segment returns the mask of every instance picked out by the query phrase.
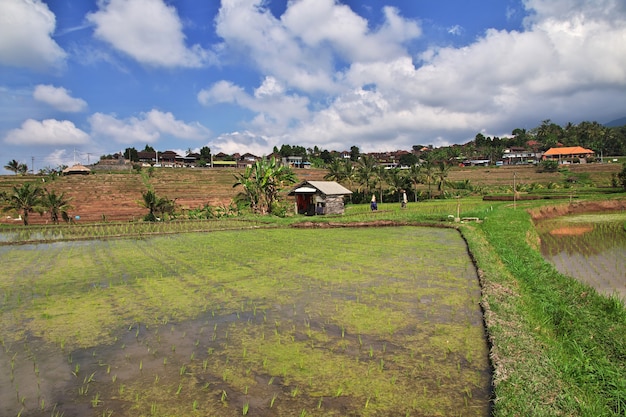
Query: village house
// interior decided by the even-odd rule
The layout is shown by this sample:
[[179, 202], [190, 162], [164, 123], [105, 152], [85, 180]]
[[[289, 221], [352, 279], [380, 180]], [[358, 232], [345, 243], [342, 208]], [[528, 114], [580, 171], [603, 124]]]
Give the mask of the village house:
[[352, 192], [338, 183], [333, 181], [304, 181], [297, 186], [287, 195], [296, 197], [296, 214], [313, 215], [338, 214], [344, 214], [345, 210], [344, 197], [352, 194]]
[[505, 165], [522, 164], [535, 164], [542, 159], [543, 153], [537, 151], [529, 150], [523, 147], [512, 147], [504, 150], [502, 157], [503, 161]]
[[555, 160], [559, 162], [559, 164], [582, 163], [589, 162], [589, 159], [595, 157], [595, 151], [578, 146], [574, 147], [557, 147], [548, 149], [543, 155], [543, 160]]

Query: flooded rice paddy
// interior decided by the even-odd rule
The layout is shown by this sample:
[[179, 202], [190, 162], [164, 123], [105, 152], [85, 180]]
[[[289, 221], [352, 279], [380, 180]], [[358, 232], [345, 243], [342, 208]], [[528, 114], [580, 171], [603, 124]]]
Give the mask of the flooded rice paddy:
[[454, 229], [398, 228], [245, 231], [176, 235], [136, 240], [116, 240], [3, 247], [0, 286], [0, 416], [164, 416], [168, 415], [257, 416], [485, 416], [489, 414], [490, 372], [481, 311], [479, 307], [480, 287], [464, 242]]
[[599, 292], [606, 295], [615, 295], [626, 301], [626, 232], [623, 227], [626, 222], [626, 213], [585, 214], [560, 217], [538, 222], [537, 227], [541, 241], [541, 251], [544, 257], [550, 262], [562, 273], [575, 278], [593, 287]]

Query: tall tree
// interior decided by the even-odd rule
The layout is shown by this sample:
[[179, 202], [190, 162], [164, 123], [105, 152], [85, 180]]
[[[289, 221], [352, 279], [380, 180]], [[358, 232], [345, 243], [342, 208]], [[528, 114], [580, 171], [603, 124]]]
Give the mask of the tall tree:
[[440, 196], [443, 195], [444, 188], [447, 183], [447, 177], [449, 172], [450, 166], [444, 162], [439, 162], [438, 168], [435, 172], [435, 177], [437, 184], [437, 188], [439, 192]]
[[353, 145], [350, 149], [350, 159], [354, 162], [355, 162], [359, 159], [360, 155], [360, 150], [358, 146]]
[[333, 159], [325, 166], [328, 172], [324, 177], [325, 180], [340, 182], [344, 181], [346, 179], [345, 166], [339, 159]]
[[426, 159], [422, 167], [422, 171], [424, 180], [428, 186], [428, 198], [432, 199], [431, 186], [435, 179], [435, 167], [431, 159]]
[[72, 207], [70, 204], [71, 198], [66, 197], [64, 192], [58, 195], [54, 190], [50, 191], [45, 189], [41, 201], [44, 209], [49, 212], [52, 223], [55, 224], [59, 224], [59, 215], [66, 223], [70, 220], [68, 212]]
[[20, 213], [24, 225], [28, 225], [29, 218], [29, 214], [33, 212], [42, 212], [42, 200], [43, 190], [32, 183], [25, 183], [20, 187], [14, 186], [11, 193], [7, 194], [5, 198], [5, 205], [2, 211], [14, 211]]
[[419, 201], [418, 200], [417, 195], [418, 195], [417, 188], [419, 184], [423, 183], [423, 176], [421, 170], [421, 166], [417, 164], [410, 166], [407, 173], [407, 177], [408, 181], [412, 184], [414, 191], [415, 198], [415, 202]]
[[131, 148], [126, 148], [124, 152], [124, 157], [132, 162], [137, 162], [139, 161], [138, 154], [138, 150], [133, 147], [129, 147]]
[[408, 179], [403, 170], [396, 168], [387, 171], [386, 182], [388, 186], [391, 193], [397, 193], [398, 197], [398, 201], [401, 201], [401, 191], [406, 189], [409, 184]]
[[361, 187], [364, 193], [369, 193], [372, 188], [372, 183], [375, 175], [376, 167], [376, 161], [374, 157], [370, 155], [365, 155], [360, 158], [357, 164], [355, 176]]
[[201, 158], [208, 162], [209, 161], [211, 160], [211, 149], [207, 146], [202, 146], [204, 147], [200, 148], [200, 152]]

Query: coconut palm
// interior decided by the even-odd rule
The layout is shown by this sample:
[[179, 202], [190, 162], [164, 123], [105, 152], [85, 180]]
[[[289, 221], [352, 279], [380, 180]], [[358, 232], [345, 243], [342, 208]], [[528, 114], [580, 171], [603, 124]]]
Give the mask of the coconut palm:
[[444, 188], [447, 183], [447, 178], [450, 167], [451, 166], [442, 161], [439, 163], [437, 171], [435, 171], [435, 179], [437, 183], [437, 188], [441, 196], [443, 194]]
[[419, 201], [417, 197], [418, 193], [417, 186], [424, 182], [423, 177], [421, 170], [421, 165], [415, 164], [410, 166], [407, 172], [407, 179], [411, 184], [414, 188], [415, 202]]
[[422, 167], [423, 177], [428, 186], [428, 198], [432, 199], [431, 186], [435, 178], [435, 167], [433, 163], [430, 159], [426, 159]]
[[149, 221], [156, 221], [165, 214], [172, 214], [175, 208], [175, 204], [173, 200], [170, 200], [164, 197], [162, 198], [157, 196], [155, 192], [151, 190], [149, 190], [142, 194], [143, 202], [142, 200], [142, 205], [150, 211], [144, 218], [144, 220]]
[[361, 187], [363, 187], [363, 192], [368, 194], [371, 190], [374, 182], [376, 171], [376, 161], [374, 157], [370, 155], [363, 155], [359, 160], [356, 169], [355, 176]]
[[59, 224], [59, 215], [65, 222], [69, 222], [69, 217], [68, 212], [72, 207], [70, 204], [71, 198], [67, 198], [63, 192], [58, 196], [54, 190], [50, 191], [46, 189], [42, 197], [42, 205], [45, 210], [49, 212], [51, 220], [54, 224]]
[[345, 169], [344, 171], [345, 166], [340, 159], [334, 158], [326, 165], [327, 173], [324, 177], [325, 180], [341, 182], [345, 179]]
[[25, 174], [28, 170], [28, 169], [27, 165], [18, 161], [14, 159], [10, 161], [3, 167], [7, 170], [14, 172], [16, 176], [17, 175], [19, 174], [21, 175]]
[[391, 193], [398, 193], [398, 201], [401, 201], [401, 191], [406, 189], [409, 182], [407, 177], [402, 170], [395, 168], [387, 171], [386, 182], [388, 186]]
[[39, 187], [31, 183], [25, 183], [20, 187], [14, 186], [11, 193], [6, 195], [4, 203], [3, 211], [16, 211], [22, 216], [23, 224], [28, 226], [28, 217], [31, 212], [37, 212], [41, 213], [43, 211], [42, 200], [43, 190]]

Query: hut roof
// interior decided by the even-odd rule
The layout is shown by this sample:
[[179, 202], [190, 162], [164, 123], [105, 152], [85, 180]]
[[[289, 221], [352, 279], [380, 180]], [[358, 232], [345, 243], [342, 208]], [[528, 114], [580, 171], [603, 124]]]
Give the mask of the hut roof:
[[336, 182], [332, 181], [305, 181], [292, 190], [289, 194], [290, 195], [306, 193], [314, 193], [318, 191], [325, 195], [345, 195], [352, 194], [352, 191], [344, 187], [340, 184]]
[[569, 147], [551, 148], [543, 154], [547, 156], [554, 155], [564, 155], [587, 154], [594, 154], [594, 151], [578, 146], [573, 147]]
[[63, 170], [63, 174], [88, 174], [92, 171], [90, 169], [80, 164], [76, 164], [71, 167], [68, 167]]

